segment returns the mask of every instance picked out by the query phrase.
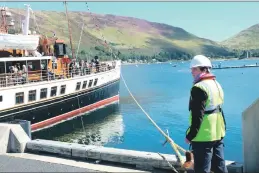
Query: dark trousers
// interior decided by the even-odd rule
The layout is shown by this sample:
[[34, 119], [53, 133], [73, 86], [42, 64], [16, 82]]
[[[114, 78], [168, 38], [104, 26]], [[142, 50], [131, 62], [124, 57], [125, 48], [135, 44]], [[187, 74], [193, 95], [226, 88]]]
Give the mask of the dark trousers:
[[222, 140], [210, 142], [192, 142], [192, 146], [194, 158], [194, 169], [195, 173], [210, 173], [210, 171], [213, 171], [215, 173], [226, 173], [228, 172], [225, 164], [224, 155], [224, 145], [223, 138]]

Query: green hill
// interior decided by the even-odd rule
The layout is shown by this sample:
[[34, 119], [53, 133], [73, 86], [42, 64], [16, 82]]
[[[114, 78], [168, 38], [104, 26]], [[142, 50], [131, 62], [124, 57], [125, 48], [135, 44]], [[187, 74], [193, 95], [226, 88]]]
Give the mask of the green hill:
[[221, 44], [225, 46], [233, 49], [248, 50], [255, 49], [259, 49], [259, 44], [258, 39], [259, 41], [259, 24], [256, 24], [244, 30], [224, 41], [219, 44]]
[[[154, 58], [154, 56], [159, 57], [161, 62], [170, 59], [187, 59], [196, 54], [204, 54], [213, 57], [217, 57], [228, 56], [232, 54], [231, 52], [217, 43], [208, 39], [200, 38], [188, 32], [181, 28], [159, 23], [150, 22], [145, 20], [130, 17], [126, 17], [111, 15], [102, 15], [85, 12], [73, 12], [69, 11], [69, 16], [72, 32], [74, 49], [77, 50], [81, 30], [82, 22], [86, 23], [85, 24], [79, 52], [83, 53], [85, 58], [97, 54], [104, 57], [110, 57], [109, 49], [102, 45], [105, 45], [103, 40], [105, 40], [112, 46], [113, 51], [121, 59], [133, 58], [138, 57], [142, 59]], [[39, 32], [51, 36], [52, 32], [53, 30], [58, 38], [64, 39], [69, 46], [69, 38], [68, 27], [65, 12], [45, 11], [33, 11], [36, 17], [36, 21], [31, 17], [30, 25], [32, 30], [41, 31]], [[11, 11], [14, 16], [15, 21], [20, 21], [20, 16], [25, 14], [25, 11], [21, 9], [11, 9]]]

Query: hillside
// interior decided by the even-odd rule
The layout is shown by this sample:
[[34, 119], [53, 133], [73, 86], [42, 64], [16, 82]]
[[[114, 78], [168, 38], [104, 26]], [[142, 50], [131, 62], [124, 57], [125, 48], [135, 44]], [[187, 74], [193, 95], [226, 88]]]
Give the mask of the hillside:
[[234, 49], [247, 50], [255, 49], [259, 49], [259, 24], [256, 24], [242, 31], [230, 38], [220, 43], [225, 46]]
[[[226, 56], [231, 54], [230, 52], [215, 42], [207, 39], [197, 37], [181, 28], [175, 27], [169, 25], [151, 22], [144, 20], [130, 17], [126, 17], [111, 15], [102, 15], [85, 12], [71, 12], [70, 10], [69, 15], [73, 37], [73, 46], [76, 51], [81, 31], [82, 22], [85, 22], [84, 32], [81, 40], [80, 51], [79, 51], [91, 56], [95, 54], [109, 56], [109, 50], [105, 48], [103, 38], [111, 45], [118, 56], [126, 55], [131, 58], [129, 55], [135, 56], [136, 55], [144, 57], [147, 56], [152, 56], [157, 54], [168, 59], [182, 58], [184, 59], [189, 58], [194, 54], [202, 53], [212, 57]], [[49, 36], [53, 35], [51, 31], [54, 31], [57, 37], [65, 40], [68, 45], [69, 43], [69, 37], [66, 16], [64, 12], [46, 11], [34, 11], [36, 18], [36, 23], [32, 15], [30, 29], [38, 31], [37, 24], [40, 32], [40, 33], [44, 33]], [[15, 21], [20, 21], [20, 15], [24, 15], [25, 11], [21, 9], [12, 9], [10, 10], [13, 14]]]

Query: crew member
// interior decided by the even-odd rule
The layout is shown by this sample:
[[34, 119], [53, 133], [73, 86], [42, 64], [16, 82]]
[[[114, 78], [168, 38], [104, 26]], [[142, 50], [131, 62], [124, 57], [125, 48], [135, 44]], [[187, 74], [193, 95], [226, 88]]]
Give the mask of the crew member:
[[189, 104], [190, 117], [189, 118], [190, 125], [186, 132], [186, 137], [185, 141], [190, 144], [191, 144], [193, 152], [194, 158], [194, 171], [197, 173], [209, 173], [212, 171], [216, 173], [226, 173], [227, 171], [225, 164], [224, 155], [224, 145], [223, 138], [225, 137], [226, 129], [226, 124], [223, 111], [222, 110], [222, 105], [224, 101], [224, 94], [221, 85], [216, 81], [215, 76], [211, 72], [212, 65], [210, 60], [206, 56], [200, 55], [196, 55], [192, 60], [190, 66], [192, 74], [194, 81], [193, 87], [191, 89], [191, 94]]

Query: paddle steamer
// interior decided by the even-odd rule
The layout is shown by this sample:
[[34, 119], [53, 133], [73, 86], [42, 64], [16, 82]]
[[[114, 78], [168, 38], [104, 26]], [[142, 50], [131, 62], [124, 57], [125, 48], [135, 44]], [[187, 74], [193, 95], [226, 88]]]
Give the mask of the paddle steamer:
[[31, 121], [31, 129], [34, 131], [51, 126], [97, 108], [119, 101], [119, 87], [121, 64], [118, 60], [99, 62], [97, 58], [93, 58], [91, 62], [77, 62], [75, 58], [70, 59], [67, 54], [67, 47], [63, 40], [59, 39], [55, 36], [51, 38], [29, 31], [30, 6], [26, 4], [26, 11], [25, 20], [22, 26], [22, 33], [9, 33], [9, 29], [14, 26], [14, 21], [9, 19], [11, 14], [6, 7], [1, 8], [2, 22], [0, 28], [0, 121], [2, 122], [17, 119], [27, 120]]

